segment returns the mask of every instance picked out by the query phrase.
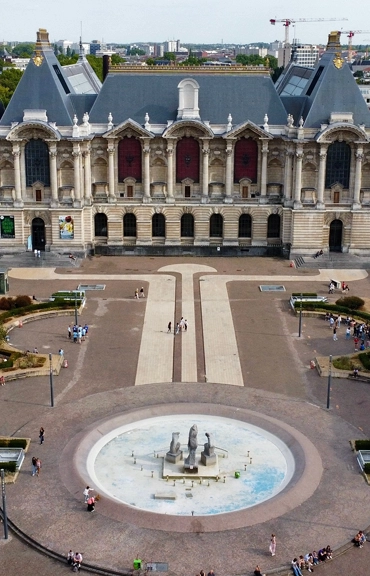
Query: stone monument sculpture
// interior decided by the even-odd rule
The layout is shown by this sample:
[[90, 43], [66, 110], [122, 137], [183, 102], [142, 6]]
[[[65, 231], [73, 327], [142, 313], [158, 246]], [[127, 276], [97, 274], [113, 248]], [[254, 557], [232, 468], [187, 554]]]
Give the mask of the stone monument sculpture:
[[196, 450], [198, 445], [197, 438], [198, 431], [196, 423], [189, 429], [188, 447], [189, 451], [188, 456], [185, 460], [184, 465], [184, 470], [189, 471], [196, 473], [198, 470], [196, 459]]
[[214, 451], [214, 444], [213, 439], [211, 434], [207, 433], [206, 432], [207, 441], [204, 445], [204, 449], [201, 453], [201, 461], [203, 465], [208, 466], [213, 465], [217, 463], [217, 456]]
[[173, 432], [172, 434], [172, 438], [169, 451], [166, 454], [166, 459], [168, 462], [175, 463], [179, 462], [183, 457], [183, 453], [180, 449], [181, 445], [179, 441], [179, 437], [180, 433], [178, 432]]

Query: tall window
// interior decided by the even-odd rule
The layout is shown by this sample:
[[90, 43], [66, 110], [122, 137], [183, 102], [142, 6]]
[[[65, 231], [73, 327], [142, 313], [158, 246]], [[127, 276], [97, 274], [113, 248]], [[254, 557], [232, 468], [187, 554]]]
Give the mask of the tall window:
[[129, 177], [134, 178], [137, 182], [141, 182], [142, 178], [142, 150], [140, 141], [132, 136], [131, 138], [125, 137], [119, 142], [118, 149], [118, 177], [120, 182]]
[[250, 179], [255, 184], [257, 181], [258, 149], [257, 142], [250, 138], [242, 138], [235, 144], [234, 159], [234, 183], [238, 183], [241, 179], [246, 178]]
[[165, 237], [165, 218], [163, 214], [154, 214], [152, 218], [152, 236], [155, 237]]
[[176, 150], [176, 182], [181, 182], [186, 178], [192, 179], [195, 183], [199, 183], [199, 145], [198, 141], [191, 137], [184, 137], [177, 143]]
[[49, 154], [49, 150], [47, 145], [43, 140], [37, 139], [35, 140], [31, 140], [26, 144], [25, 149], [26, 180], [26, 185], [31, 186], [38, 181], [42, 182], [46, 187], [50, 186]]
[[181, 220], [181, 237], [194, 237], [194, 218], [192, 214], [187, 213], [182, 215]]
[[213, 214], [210, 219], [210, 237], [217, 237], [222, 238], [223, 236], [223, 217], [219, 214]]
[[252, 227], [252, 220], [250, 215], [248, 214], [242, 214], [239, 219], [239, 229], [238, 236], [241, 238], [250, 238], [252, 234], [251, 235]]
[[126, 213], [124, 216], [123, 221], [123, 225], [124, 237], [136, 237], [137, 232], [136, 231], [136, 216], [132, 213]]
[[337, 183], [341, 184], [347, 190], [349, 187], [351, 152], [350, 146], [344, 142], [335, 141], [328, 148], [326, 164], [326, 170], [325, 187], [328, 188]]
[[267, 230], [267, 238], [280, 238], [280, 216], [277, 214], [272, 214], [268, 217]]
[[107, 218], [106, 214], [102, 213], [96, 213], [94, 219], [95, 236], [106, 237], [107, 237], [108, 233], [107, 228]]

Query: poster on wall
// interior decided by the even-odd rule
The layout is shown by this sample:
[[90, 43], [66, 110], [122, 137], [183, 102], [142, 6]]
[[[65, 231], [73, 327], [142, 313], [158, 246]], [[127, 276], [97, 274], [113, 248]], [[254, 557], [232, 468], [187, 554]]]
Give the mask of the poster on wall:
[[72, 216], [66, 215], [68, 216], [59, 216], [59, 222], [60, 238], [62, 239], [66, 239], [70, 240], [74, 238], [74, 222]]
[[1, 217], [0, 215], [0, 237], [3, 239], [10, 239], [15, 238], [15, 231], [14, 216], [6, 216], [2, 215]]

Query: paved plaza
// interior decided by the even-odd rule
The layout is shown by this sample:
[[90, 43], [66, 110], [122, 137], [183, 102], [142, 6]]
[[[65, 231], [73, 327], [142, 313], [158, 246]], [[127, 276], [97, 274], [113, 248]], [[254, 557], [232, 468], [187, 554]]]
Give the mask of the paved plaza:
[[[361, 475], [348, 441], [353, 438], [370, 437], [370, 389], [367, 383], [332, 380], [331, 409], [326, 411], [327, 381], [310, 368], [310, 361], [317, 355], [352, 353], [352, 342], [345, 341], [343, 326], [335, 343], [325, 321], [304, 317], [302, 338], [298, 338], [298, 319], [291, 313], [288, 302], [291, 292], [316, 292], [325, 296], [330, 278], [348, 282], [353, 295], [367, 296], [369, 280], [365, 270], [298, 270], [289, 267], [289, 262], [277, 259], [243, 258], [99, 258], [83, 261], [79, 268], [14, 268], [9, 271], [11, 295], [28, 294], [46, 299], [55, 290], [74, 289], [80, 284], [105, 284], [105, 291], [89, 291], [80, 321], [89, 324], [89, 338], [80, 345], [69, 342], [66, 329], [74, 317], [55, 317], [25, 324], [9, 333], [11, 342], [16, 347], [56, 353], [63, 347], [69, 366], [54, 378], [55, 408], [49, 407], [49, 378], [39, 377], [10, 382], [0, 389], [1, 435], [32, 437], [32, 443], [16, 484], [7, 486], [8, 514], [12, 521], [45, 546], [64, 554], [71, 548], [82, 551], [87, 562], [117, 570], [130, 568], [137, 553], [144, 561], [168, 562], [170, 575], [192, 575], [213, 568], [218, 575], [250, 574], [257, 562], [264, 572], [288, 565], [292, 557], [329, 544], [336, 550], [342, 550], [358, 530], [370, 526], [368, 507], [369, 489]], [[289, 487], [271, 500], [244, 511], [216, 516], [177, 517], [153, 514], [117, 503], [103, 495], [94, 514], [87, 514], [81, 492], [89, 480], [85, 462], [90, 436], [104, 429], [114, 419], [134, 419], [182, 413], [218, 415], [254, 422], [288, 441], [296, 459], [296, 472]], [[13, 538], [0, 544], [8, 574], [35, 574], [35, 553], [23, 553], [22, 545]], [[367, 544], [363, 550], [351, 550], [317, 572], [334, 576], [348, 573], [349, 557], [357, 572], [365, 576], [369, 555]], [[39, 557], [38, 574], [59, 574], [60, 567], [50, 559]], [[174, 327], [182, 316], [188, 320], [188, 330], [175, 335], [166, 331], [169, 320]], [[39, 456], [43, 464], [40, 478], [30, 476], [31, 456]], [[260, 292], [260, 284], [284, 284], [286, 292]], [[278, 550], [274, 558], [268, 554], [270, 533], [277, 534]], [[46, 432], [45, 444], [38, 446], [38, 430], [42, 425]], [[134, 299], [135, 289], [144, 287], [145, 298]], [[334, 302], [340, 295], [329, 296]]]

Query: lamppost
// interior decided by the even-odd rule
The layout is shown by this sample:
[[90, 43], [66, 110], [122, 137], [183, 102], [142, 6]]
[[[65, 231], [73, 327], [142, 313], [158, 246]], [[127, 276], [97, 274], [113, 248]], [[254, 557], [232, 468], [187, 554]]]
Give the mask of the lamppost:
[[75, 290], [75, 324], [77, 327], [78, 323], [78, 318], [77, 301], [77, 294]]
[[299, 319], [299, 328], [298, 337], [301, 337], [302, 331], [302, 296], [303, 296], [301, 292], [300, 298], [300, 302]]
[[330, 355], [329, 358], [329, 367], [328, 378], [327, 397], [327, 406], [326, 406], [329, 411], [330, 407], [330, 399], [331, 381], [332, 362], [332, 355]]
[[5, 473], [4, 469], [1, 469], [1, 477], [2, 497], [2, 506], [3, 514], [4, 534], [4, 539], [7, 540], [8, 538], [8, 528], [7, 519], [6, 502], [5, 481]]
[[53, 374], [52, 359], [52, 355], [53, 354], [49, 353], [49, 365], [50, 371], [49, 369], [50, 385], [50, 389], [51, 407], [54, 407], [54, 401], [53, 382]]

